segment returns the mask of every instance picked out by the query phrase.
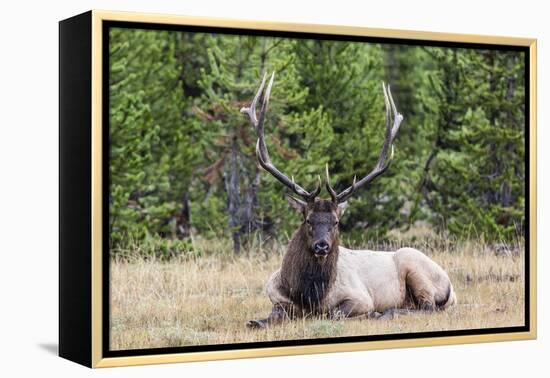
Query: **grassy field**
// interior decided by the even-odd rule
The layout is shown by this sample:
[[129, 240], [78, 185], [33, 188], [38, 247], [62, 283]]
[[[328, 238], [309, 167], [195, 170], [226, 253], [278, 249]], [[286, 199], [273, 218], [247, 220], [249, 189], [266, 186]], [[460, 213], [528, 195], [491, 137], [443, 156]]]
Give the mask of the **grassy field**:
[[[263, 330], [248, 330], [245, 326], [246, 320], [264, 317], [270, 311], [271, 305], [264, 293], [264, 285], [270, 274], [280, 266], [284, 250], [284, 246], [273, 246], [263, 249], [256, 248], [238, 257], [225, 253], [206, 252], [201, 258], [174, 258], [168, 261], [157, 259], [129, 258], [111, 260], [111, 346], [112, 350], [261, 341], [320, 338], [356, 335], [365, 335], [515, 326], [524, 324], [524, 257], [523, 242], [509, 247], [490, 245], [481, 241], [452, 242], [441, 238], [427, 238], [422, 241], [407, 244], [420, 249], [447, 270], [455, 287], [459, 304], [450, 310], [434, 313], [417, 313], [399, 316], [392, 320], [357, 320], [335, 321], [320, 318], [296, 321]], [[393, 245], [384, 245], [382, 250], [391, 250], [407, 243], [398, 237]], [[210, 245], [210, 249], [216, 250], [216, 246]], [[365, 242], [365, 247], [374, 247]]]

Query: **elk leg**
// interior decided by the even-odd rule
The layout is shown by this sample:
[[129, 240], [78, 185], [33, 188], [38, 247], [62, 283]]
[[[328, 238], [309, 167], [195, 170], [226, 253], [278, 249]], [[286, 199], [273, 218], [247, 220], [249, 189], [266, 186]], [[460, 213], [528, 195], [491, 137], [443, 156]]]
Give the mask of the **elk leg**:
[[333, 320], [366, 318], [370, 319], [385, 320], [391, 320], [395, 318], [399, 315], [409, 315], [414, 312], [409, 309], [403, 308], [391, 308], [387, 309], [382, 312], [374, 311], [368, 311], [362, 306], [355, 301], [347, 300], [337, 306], [329, 312], [329, 318]]
[[267, 318], [255, 320], [251, 320], [246, 323], [246, 326], [251, 329], [265, 328], [268, 326], [279, 324], [285, 320], [290, 318], [290, 305], [276, 304], [272, 308], [272, 310]]
[[412, 302], [416, 305], [417, 309], [430, 312], [435, 310], [435, 295], [433, 286], [427, 277], [423, 274], [419, 272], [408, 272], [406, 279], [407, 290], [411, 295]]
[[407, 309], [397, 308], [391, 308], [381, 312], [373, 312], [369, 314], [369, 318], [371, 319], [384, 320], [392, 320], [398, 316], [399, 315], [409, 315], [416, 311]]
[[329, 317], [331, 320], [354, 319], [358, 318], [363, 317], [369, 313], [369, 311], [365, 311], [364, 308], [355, 301], [349, 300], [345, 300], [335, 307], [328, 312]]

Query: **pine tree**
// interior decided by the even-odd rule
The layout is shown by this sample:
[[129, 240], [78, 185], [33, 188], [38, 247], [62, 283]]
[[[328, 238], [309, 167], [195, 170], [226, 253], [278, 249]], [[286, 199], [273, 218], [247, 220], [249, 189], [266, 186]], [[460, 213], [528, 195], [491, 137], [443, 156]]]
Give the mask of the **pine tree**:
[[432, 87], [438, 100], [437, 112], [439, 119], [434, 137], [434, 149], [426, 165], [428, 172], [422, 185], [426, 201], [433, 211], [434, 222], [454, 233], [467, 236], [473, 234], [482, 235], [490, 239], [507, 239], [516, 237], [523, 227], [524, 190], [522, 183], [524, 154], [524, 117], [523, 59], [516, 53], [476, 50], [454, 50], [432, 49], [431, 53], [438, 63], [438, 71], [432, 82]]
[[197, 124], [185, 114], [185, 103], [179, 76], [181, 71], [175, 56], [176, 34], [172, 32], [123, 29], [112, 29], [110, 37], [110, 164], [110, 192], [111, 242], [118, 242], [133, 237], [139, 239], [148, 236], [173, 234], [175, 230], [174, 217], [183, 206], [182, 201], [190, 184], [194, 165], [200, 163], [192, 141]]
[[381, 81], [389, 82], [399, 111], [405, 115], [395, 146], [395, 156], [390, 169], [366, 189], [356, 193], [341, 226], [348, 238], [363, 240], [372, 236], [384, 237], [388, 230], [414, 225], [418, 221], [426, 221], [439, 230], [467, 238], [474, 232], [490, 239], [512, 239], [523, 231], [525, 200], [525, 110], [524, 55], [520, 52], [347, 42], [115, 28], [110, 34], [110, 130], [110, 245], [123, 247], [131, 240], [169, 244], [194, 234], [206, 238], [231, 238], [235, 251], [256, 238], [286, 238], [301, 220], [288, 209], [282, 185], [258, 166], [255, 151], [256, 136], [247, 117], [238, 111], [253, 98], [264, 73], [276, 72], [265, 129], [267, 147], [276, 166], [308, 189], [313, 189], [328, 163], [333, 186], [339, 191], [350, 185], [355, 174], [360, 177], [372, 169], [380, 152], [386, 123]]
[[[227, 207], [227, 220], [236, 253], [240, 250], [243, 236], [268, 228], [272, 221], [259, 210], [258, 191], [262, 173], [256, 162], [254, 150], [256, 137], [247, 118], [240, 113], [239, 109], [250, 102], [258, 87], [263, 72], [277, 71], [277, 84], [272, 97], [269, 115], [271, 124], [275, 123], [282, 107], [298, 104], [306, 91], [296, 88], [297, 82], [292, 63], [295, 57], [291, 50], [293, 42], [288, 40], [235, 36], [210, 36], [207, 42], [208, 66], [201, 70], [200, 86], [203, 92], [199, 114], [209, 127], [209, 139], [215, 141], [214, 146], [209, 146], [211, 164], [206, 170], [205, 178], [211, 185], [210, 190], [226, 195]], [[277, 142], [279, 133], [275, 131], [273, 139]]]
[[[310, 89], [306, 104], [312, 107], [320, 105], [326, 114], [333, 136], [329, 145], [323, 147], [321, 162], [329, 162], [333, 185], [338, 191], [350, 185], [355, 175], [359, 178], [368, 173], [375, 165], [379, 155], [383, 140], [386, 122], [383, 98], [382, 82], [389, 80], [384, 70], [384, 52], [381, 45], [334, 41], [304, 41], [297, 45], [298, 54], [301, 58], [298, 65], [303, 80], [302, 85]], [[403, 163], [401, 151], [401, 135], [396, 142], [396, 156], [392, 168], [380, 179], [373, 182], [370, 187], [355, 194], [352, 200], [353, 204], [341, 224], [342, 230], [357, 234], [361, 239], [366, 234], [370, 236], [383, 236], [388, 228], [395, 227], [399, 210], [403, 204], [403, 199], [400, 195], [401, 184], [396, 175]], [[399, 91], [394, 91], [396, 100], [401, 111]]]

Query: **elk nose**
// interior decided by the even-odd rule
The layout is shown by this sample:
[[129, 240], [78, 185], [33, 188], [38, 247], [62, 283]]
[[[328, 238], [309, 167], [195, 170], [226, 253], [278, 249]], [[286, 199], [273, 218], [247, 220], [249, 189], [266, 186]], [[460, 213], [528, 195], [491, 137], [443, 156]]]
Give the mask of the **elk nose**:
[[327, 242], [325, 241], [320, 241], [314, 244], [314, 252], [317, 254], [325, 254], [328, 252], [329, 246]]

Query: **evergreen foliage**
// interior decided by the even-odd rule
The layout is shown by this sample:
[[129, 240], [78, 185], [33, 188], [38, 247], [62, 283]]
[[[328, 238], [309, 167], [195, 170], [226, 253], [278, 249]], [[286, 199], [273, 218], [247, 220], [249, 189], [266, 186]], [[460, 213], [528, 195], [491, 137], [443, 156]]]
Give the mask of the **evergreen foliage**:
[[405, 118], [395, 145], [395, 158], [386, 174], [355, 196], [341, 227], [350, 237], [384, 237], [388, 230], [409, 227], [422, 220], [438, 230], [467, 238], [474, 233], [490, 240], [510, 240], [523, 232], [525, 200], [525, 109], [524, 56], [521, 52], [310, 40], [114, 28], [110, 33], [109, 115], [110, 119], [109, 188], [110, 244], [114, 251], [128, 243], [162, 244], [165, 255], [174, 245], [194, 254], [192, 243], [174, 243], [177, 239], [188, 241], [195, 237], [231, 239], [235, 253], [245, 244], [271, 238], [283, 238], [293, 231], [299, 221], [285, 202], [281, 185], [258, 167], [255, 155], [255, 135], [247, 117], [238, 111], [252, 99], [263, 72], [277, 72], [266, 124], [267, 143], [276, 166], [310, 189], [329, 164], [333, 186], [338, 190], [350, 185], [354, 175], [361, 177], [375, 165], [383, 140], [385, 123], [382, 81], [390, 82], [398, 108]]

